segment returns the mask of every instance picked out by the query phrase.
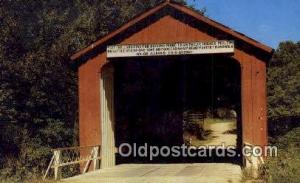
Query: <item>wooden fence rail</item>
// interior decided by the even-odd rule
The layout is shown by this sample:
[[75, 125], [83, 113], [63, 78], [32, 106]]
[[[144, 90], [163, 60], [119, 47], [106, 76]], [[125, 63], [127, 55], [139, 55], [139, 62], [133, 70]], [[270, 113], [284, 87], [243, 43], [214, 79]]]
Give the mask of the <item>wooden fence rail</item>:
[[184, 121], [187, 123], [193, 124], [197, 124], [203, 127], [204, 125], [204, 120], [206, 116], [205, 115], [203, 112], [188, 112], [184, 113]]
[[44, 175], [43, 180], [45, 180], [51, 168], [52, 169], [54, 170], [54, 176], [55, 180], [57, 180], [61, 178], [61, 168], [64, 166], [79, 164], [84, 165], [82, 173], [86, 173], [89, 169], [92, 162], [93, 171], [99, 168], [99, 162], [101, 159], [100, 145], [95, 145], [97, 146], [74, 147], [53, 149], [53, 155], [46, 171]]

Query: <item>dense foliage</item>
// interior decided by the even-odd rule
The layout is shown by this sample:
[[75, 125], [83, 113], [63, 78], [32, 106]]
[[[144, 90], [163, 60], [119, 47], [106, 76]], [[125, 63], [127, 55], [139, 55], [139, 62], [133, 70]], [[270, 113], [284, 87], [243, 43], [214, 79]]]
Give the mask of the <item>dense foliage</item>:
[[285, 42], [281, 42], [269, 64], [268, 73], [268, 99], [269, 125], [270, 143], [278, 147], [278, 157], [269, 157], [265, 165], [260, 169], [261, 177], [267, 182], [282, 183], [287, 182], [299, 182], [300, 178], [300, 150], [300, 102], [300, 42], [295, 43], [290, 41]]
[[291, 42], [282, 42], [279, 46], [275, 53], [273, 58], [270, 63], [268, 72], [268, 76], [269, 104], [269, 114], [270, 118], [275, 118], [287, 116], [300, 116], [300, 68], [300, 42], [295, 43]]
[[284, 133], [290, 129], [295, 127], [300, 126], [299, 120], [300, 118], [300, 42], [294, 43], [290, 41], [282, 42], [276, 50], [273, 57], [269, 63], [268, 72], [268, 103], [270, 131], [270, 135], [273, 136]]
[[19, 181], [27, 177], [42, 173], [48, 163], [51, 148], [71, 146], [76, 145], [78, 133], [77, 124], [77, 73], [70, 66], [69, 59], [70, 55], [114, 29], [135, 15], [161, 1], [158, 0], [90, 0], [86, 1], [76, 0], [52, 0], [46, 1], [26, 0], [9, 0], [0, 2], [0, 69], [1, 73], [0, 98], [0, 172], [2, 178], [11, 177]]

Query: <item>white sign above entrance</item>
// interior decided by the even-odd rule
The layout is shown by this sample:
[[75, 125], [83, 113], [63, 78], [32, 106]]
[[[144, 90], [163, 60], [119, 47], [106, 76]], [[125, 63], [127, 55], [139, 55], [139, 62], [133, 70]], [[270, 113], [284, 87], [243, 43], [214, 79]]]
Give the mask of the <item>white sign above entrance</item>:
[[137, 57], [154, 56], [177, 55], [181, 55], [204, 54], [227, 53], [234, 53], [234, 41], [228, 40], [215, 40], [217, 41], [200, 42], [178, 43], [174, 43], [152, 44], [142, 44], [120, 45], [112, 45], [107, 47], [107, 58], [130, 57]]

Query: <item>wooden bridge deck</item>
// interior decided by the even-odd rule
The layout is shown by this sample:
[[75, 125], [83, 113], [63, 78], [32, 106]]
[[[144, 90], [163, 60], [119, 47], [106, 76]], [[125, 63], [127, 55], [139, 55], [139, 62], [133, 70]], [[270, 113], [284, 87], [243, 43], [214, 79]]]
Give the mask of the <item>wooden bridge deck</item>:
[[96, 183], [100, 182], [111, 183], [138, 183], [142, 182], [151, 183], [169, 183], [176, 182], [192, 183], [197, 182], [210, 183], [212, 182], [217, 183], [236, 182], [240, 182], [241, 176], [241, 166], [227, 163], [196, 163], [194, 164], [124, 164], [115, 166], [111, 168], [101, 169], [97, 171], [88, 173], [63, 180], [64, 182], [71, 183]]

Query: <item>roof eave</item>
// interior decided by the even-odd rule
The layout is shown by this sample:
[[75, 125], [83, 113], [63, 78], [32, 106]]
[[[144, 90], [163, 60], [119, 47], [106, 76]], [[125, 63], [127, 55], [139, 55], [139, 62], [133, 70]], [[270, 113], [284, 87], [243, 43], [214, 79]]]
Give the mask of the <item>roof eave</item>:
[[162, 9], [167, 6], [171, 6], [173, 8], [197, 19], [206, 23], [211, 26], [212, 26], [233, 36], [265, 52], [271, 56], [274, 51], [274, 49], [255, 40], [251, 38], [228, 27], [204, 16], [200, 14], [194, 10], [187, 7], [179, 4], [166, 1], [143, 13], [138, 16], [137, 16], [127, 23], [122, 26], [118, 29], [112, 32], [101, 38], [87, 47], [72, 55], [71, 58], [72, 61], [75, 61], [79, 59], [97, 47], [98, 47], [105, 43], [111, 39], [129, 28], [137, 23], [161, 10]]

